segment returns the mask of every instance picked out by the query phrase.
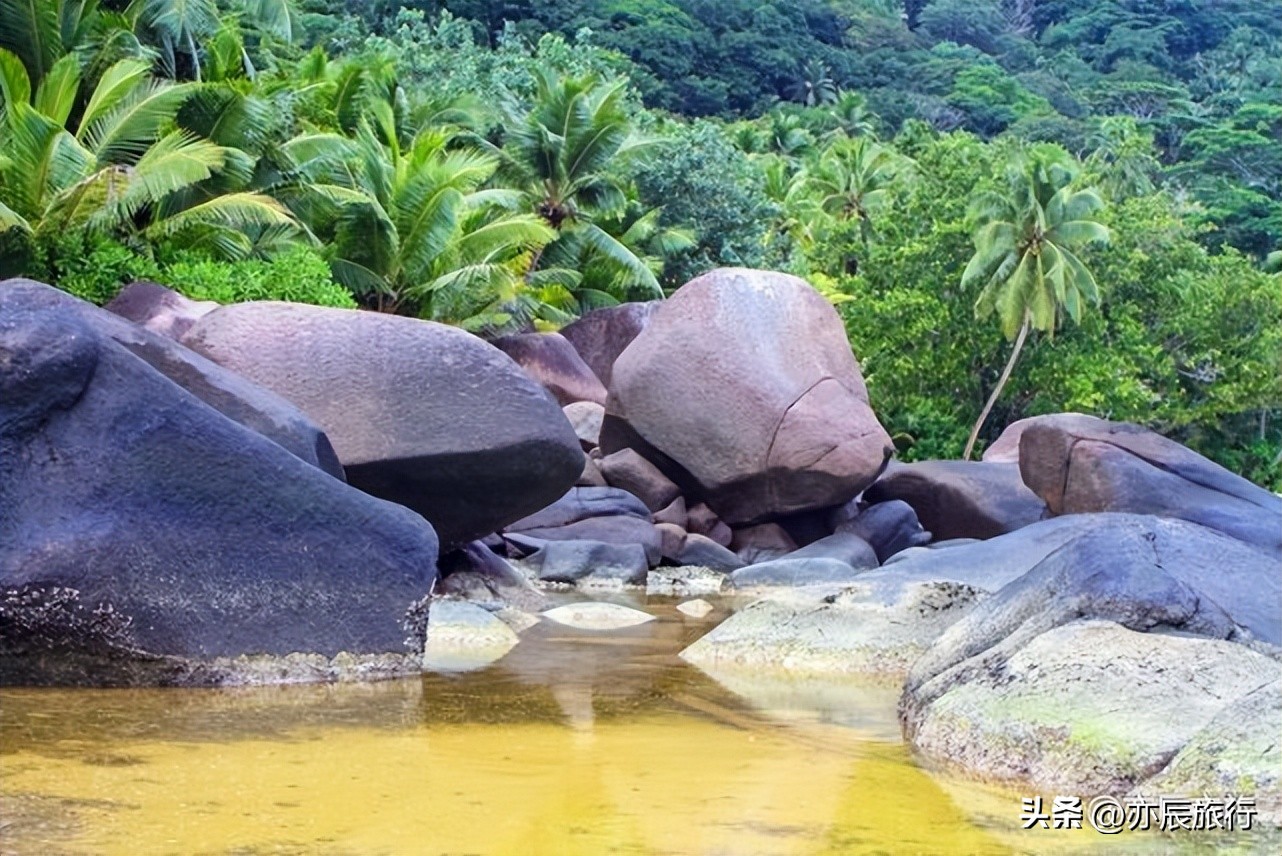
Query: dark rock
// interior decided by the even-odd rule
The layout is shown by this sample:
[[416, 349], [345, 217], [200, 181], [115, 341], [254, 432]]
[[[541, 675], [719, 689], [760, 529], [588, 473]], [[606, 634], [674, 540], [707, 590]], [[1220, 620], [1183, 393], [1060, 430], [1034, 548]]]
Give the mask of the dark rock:
[[502, 557], [480, 541], [474, 541], [441, 557], [440, 566], [442, 577], [437, 593], [454, 595], [477, 603], [513, 606], [523, 610], [536, 612], [544, 608], [546, 598], [532, 586], [526, 578]]
[[733, 531], [716, 514], [706, 503], [700, 503], [687, 509], [687, 525], [688, 531], [705, 536], [722, 546], [729, 547], [733, 538]]
[[507, 533], [562, 526], [586, 519], [610, 516], [628, 516], [649, 522], [650, 512], [638, 498], [621, 489], [610, 487], [577, 487], [571, 489], [550, 505], [505, 527]]
[[1183, 446], [1138, 426], [1067, 414], [1037, 418], [1025, 427], [1020, 437], [1020, 471], [1026, 484], [1042, 497], [1053, 514], [1070, 514], [1109, 511], [1149, 514], [1180, 519], [1206, 526], [1275, 554], [1282, 554], [1282, 498], [1249, 482]]
[[[875, 479], [894, 448], [868, 404], [867, 393], [840, 320], [832, 306], [802, 280], [782, 274], [742, 269], [721, 269], [694, 279], [661, 304], [644, 328], [614, 362], [601, 441], [605, 454], [629, 446], [652, 460], [691, 497], [705, 500], [728, 525], [741, 525], [847, 502]], [[646, 443], [643, 448], [607, 426], [615, 419], [623, 422]], [[682, 473], [670, 472], [668, 461], [676, 463]], [[653, 458], [651, 449], [660, 451], [667, 460]]]
[[603, 474], [601, 473], [597, 460], [589, 456], [585, 456], [583, 468], [582, 472], [575, 484], [575, 487], [595, 487], [606, 488], [608, 485]]
[[11, 279], [0, 283], [0, 313], [47, 309], [75, 316], [99, 334], [111, 338], [164, 376], [224, 415], [275, 442], [301, 459], [340, 479], [344, 478], [343, 469], [327, 437], [318, 425], [290, 402], [165, 337], [49, 286], [29, 280]]
[[744, 561], [750, 565], [780, 558], [795, 551], [798, 546], [783, 528], [775, 522], [734, 529], [730, 548]]
[[679, 496], [668, 505], [650, 515], [653, 523], [669, 523], [684, 529], [687, 523], [687, 511], [684, 498]]
[[139, 281], [131, 283], [121, 290], [114, 299], [105, 305], [104, 309], [174, 341], [180, 341], [182, 336], [200, 318], [220, 305], [213, 301], [194, 301], [165, 286], [153, 282]]
[[535, 571], [539, 579], [548, 582], [573, 583], [611, 583], [644, 584], [649, 565], [646, 552], [641, 545], [633, 543], [608, 543], [579, 540], [549, 541], [539, 552], [525, 560]]
[[204, 316], [184, 337], [185, 344], [291, 400], [324, 426], [353, 485], [416, 510], [433, 523], [445, 545], [459, 545], [493, 531], [552, 502], [578, 479], [584, 467], [579, 441], [557, 404], [504, 353], [462, 330], [435, 323], [377, 313], [270, 302], [229, 305]]
[[828, 523], [828, 519], [831, 513], [831, 509], [797, 513], [780, 518], [776, 521], [800, 547], [804, 547], [814, 542], [833, 534], [833, 529]]
[[610, 485], [627, 491], [637, 497], [653, 512], [660, 510], [680, 496], [680, 489], [665, 476], [657, 467], [631, 449], [624, 449], [602, 457], [599, 464], [602, 474]]
[[557, 333], [525, 333], [493, 339], [493, 344], [509, 356], [533, 379], [544, 387], [562, 407], [575, 402], [590, 402], [604, 406], [607, 393], [602, 383], [567, 340]]
[[429, 525], [412, 512], [352, 489], [191, 395], [65, 304], [54, 303], [23, 309], [10, 290], [0, 290], [0, 510], [0, 682], [81, 684], [216, 683], [416, 672], [426, 616], [423, 605], [436, 579], [437, 540]]
[[616, 515], [588, 518], [559, 526], [524, 530], [516, 534], [545, 541], [591, 541], [625, 545], [639, 545], [644, 551], [650, 564], [657, 564], [661, 557], [661, 542], [659, 534], [654, 525], [648, 519], [640, 519], [631, 516]]
[[690, 533], [684, 540], [679, 552], [675, 557], [676, 564], [698, 566], [729, 573], [745, 567], [745, 563], [734, 553], [723, 546], [702, 535]]
[[655, 528], [660, 537], [662, 558], [673, 562], [677, 562], [688, 534], [683, 528], [671, 523], [656, 523]]
[[1045, 504], [1022, 481], [1016, 464], [961, 461], [925, 461], [911, 464], [892, 464], [877, 482], [864, 493], [865, 499], [873, 505], [899, 499], [912, 507], [922, 526], [940, 540], [956, 538], [991, 538], [1026, 526], [1046, 516]]
[[599, 439], [605, 411], [603, 405], [589, 401], [577, 401], [564, 406], [562, 410], [579, 438], [581, 445], [585, 452], [596, 448], [599, 444]]
[[610, 384], [613, 364], [617, 358], [644, 328], [659, 305], [658, 301], [627, 303], [590, 312], [561, 330], [560, 334], [568, 340], [583, 360], [606, 387]]
[[892, 500], [867, 507], [851, 518], [843, 507], [842, 513], [832, 516], [838, 521], [834, 525], [835, 532], [847, 532], [858, 536], [871, 545], [876, 552], [879, 562], [883, 563], [892, 556], [906, 549], [927, 544], [931, 541], [932, 533], [924, 530], [912, 506], [901, 500]]

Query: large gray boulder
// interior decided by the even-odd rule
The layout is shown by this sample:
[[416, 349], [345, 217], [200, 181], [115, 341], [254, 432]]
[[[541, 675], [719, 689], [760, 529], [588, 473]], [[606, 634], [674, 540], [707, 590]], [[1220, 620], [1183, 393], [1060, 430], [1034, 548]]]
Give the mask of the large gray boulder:
[[1045, 503], [1023, 483], [1018, 464], [935, 460], [906, 464], [893, 463], [864, 494], [865, 501], [876, 504], [899, 500], [911, 506], [922, 526], [938, 540], [961, 538], [990, 538], [1024, 527], [1047, 516]]
[[[973, 670], [966, 680], [955, 683], [922, 708], [913, 710], [907, 732], [917, 753], [931, 762], [989, 780], [1024, 783], [1037, 789], [1082, 795], [1123, 794], [1158, 773], [1234, 702], [1282, 676], [1282, 667], [1275, 660], [1228, 641], [1132, 631], [1112, 621], [1076, 620], [1044, 632], [987, 668]], [[1239, 723], [1245, 739], [1276, 743], [1278, 732], [1263, 721]], [[983, 604], [961, 621], [969, 621], [983, 609]], [[1195, 796], [1182, 791], [1163, 791], [1167, 795]]]
[[389, 675], [418, 670], [426, 614], [423, 605], [436, 579], [437, 538], [422, 517], [349, 487], [203, 402], [64, 305], [22, 308], [7, 300], [0, 308], [0, 651], [0, 682], [73, 684], [222, 683]]
[[647, 572], [651, 563], [643, 546], [635, 543], [613, 543], [589, 540], [561, 540], [546, 542], [539, 551], [523, 560], [542, 581], [549, 582], [607, 586], [627, 584], [640, 585], [645, 583]]
[[562, 407], [577, 402], [591, 402], [603, 406], [606, 399], [606, 389], [568, 341], [557, 333], [524, 333], [494, 339], [492, 343], [515, 361], [533, 379], [544, 387]]
[[161, 335], [45, 284], [25, 279], [10, 279], [0, 283], [0, 313], [45, 309], [76, 317], [99, 334], [110, 338], [169, 379], [227, 417], [272, 440], [301, 459], [340, 479], [344, 478], [343, 469], [326, 435], [312, 419], [289, 401]]
[[[906, 734], [927, 757], [951, 761], [986, 777], [1013, 778], [1022, 769], [1033, 784], [1080, 793], [1121, 790], [1156, 772], [1225, 703], [1268, 681], [1282, 647], [1282, 583], [1275, 558], [1220, 533], [1183, 521], [1125, 514], [1096, 514], [1057, 518], [983, 544], [995, 546], [1029, 532], [1077, 521], [1075, 534], [949, 627], [915, 663], [905, 685], [900, 711]], [[1140, 724], [1120, 724], [1084, 748], [1073, 736], [1101, 728], [1106, 717]], [[981, 544], [939, 551], [940, 561], [967, 554]], [[1185, 717], [1182, 723], [1153, 724]]]
[[1031, 419], [1020, 433], [1019, 466], [1024, 482], [1045, 501], [1053, 515], [1111, 511], [1158, 515], [1197, 523], [1282, 556], [1282, 498], [1249, 482], [1187, 448], [1139, 426], [1096, 419], [1075, 414], [1060, 414]]
[[570, 342], [582, 359], [608, 389], [611, 380], [613, 365], [617, 358], [645, 327], [659, 305], [660, 301], [636, 302], [591, 311], [563, 328], [559, 334]]
[[736, 526], [844, 503], [874, 481], [894, 448], [869, 405], [867, 391], [834, 308], [803, 280], [784, 274], [743, 269], [720, 269], [691, 281], [658, 306], [649, 322], [614, 362], [601, 441], [604, 454], [629, 446], [649, 457], [691, 496], [704, 499], [728, 525]]
[[229, 305], [206, 315], [184, 335], [184, 343], [221, 364], [284, 396], [321, 424], [335, 447], [350, 483], [371, 494], [408, 506], [431, 521], [445, 545], [458, 545], [483, 536], [552, 502], [577, 480], [585, 467], [578, 439], [557, 404], [506, 355], [473, 335], [449, 326], [378, 313], [269, 302]]

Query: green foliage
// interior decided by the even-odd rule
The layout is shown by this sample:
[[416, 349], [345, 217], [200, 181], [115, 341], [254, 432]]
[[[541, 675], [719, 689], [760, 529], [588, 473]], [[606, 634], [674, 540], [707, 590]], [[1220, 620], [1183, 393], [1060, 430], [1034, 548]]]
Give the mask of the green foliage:
[[[653, 296], [719, 264], [785, 269], [808, 277], [841, 311], [877, 410], [906, 459], [961, 455], [968, 424], [997, 387], [1012, 335], [1024, 344], [981, 440], [1018, 417], [1070, 408], [1148, 425], [1263, 483], [1278, 486], [1282, 428], [1279, 251], [1282, 240], [1282, 15], [1256, 0], [1162, 3], [1145, 0], [468, 0], [349, 3], [330, 0], [184, 0], [0, 2], [0, 274], [34, 276], [101, 303], [131, 279], [157, 279], [202, 300], [285, 299], [404, 312], [485, 332], [553, 328], [596, 306]], [[976, 323], [976, 296], [1003, 324]]]
[[350, 292], [332, 280], [329, 266], [319, 254], [305, 247], [296, 246], [270, 260], [250, 259], [229, 263], [203, 258], [180, 256], [149, 278], [168, 286], [195, 300], [209, 300], [224, 304], [256, 300], [277, 300], [353, 309], [357, 305]]

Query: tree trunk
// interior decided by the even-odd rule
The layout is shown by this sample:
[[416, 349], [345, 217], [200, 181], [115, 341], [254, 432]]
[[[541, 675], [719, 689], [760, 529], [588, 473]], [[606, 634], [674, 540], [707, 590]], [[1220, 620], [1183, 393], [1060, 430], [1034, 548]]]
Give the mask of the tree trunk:
[[1030, 314], [1026, 311], [1023, 322], [1016, 339], [1010, 356], [995, 386], [971, 431], [963, 455], [963, 460], [970, 460], [979, 433], [991, 410], [1007, 383], [1030, 330]]

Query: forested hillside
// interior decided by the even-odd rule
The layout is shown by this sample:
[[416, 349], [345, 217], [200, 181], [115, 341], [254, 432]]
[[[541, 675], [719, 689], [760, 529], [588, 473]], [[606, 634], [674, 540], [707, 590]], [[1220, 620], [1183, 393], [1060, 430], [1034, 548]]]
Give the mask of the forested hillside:
[[390, 0], [51, 0], [0, 6], [0, 275], [29, 275], [101, 303], [132, 279], [155, 279], [194, 297], [225, 302], [271, 298], [365, 307], [457, 324], [484, 335], [561, 325], [595, 306], [656, 297], [715, 265], [747, 265], [798, 273], [839, 306], [878, 412], [905, 459], [959, 456], [988, 397], [999, 390], [979, 446], [1014, 418], [1069, 409], [1148, 425], [1277, 490], [1282, 483], [1282, 203], [1282, 4], [1273, 0], [634, 0], [453, 0], [437, 3]]

